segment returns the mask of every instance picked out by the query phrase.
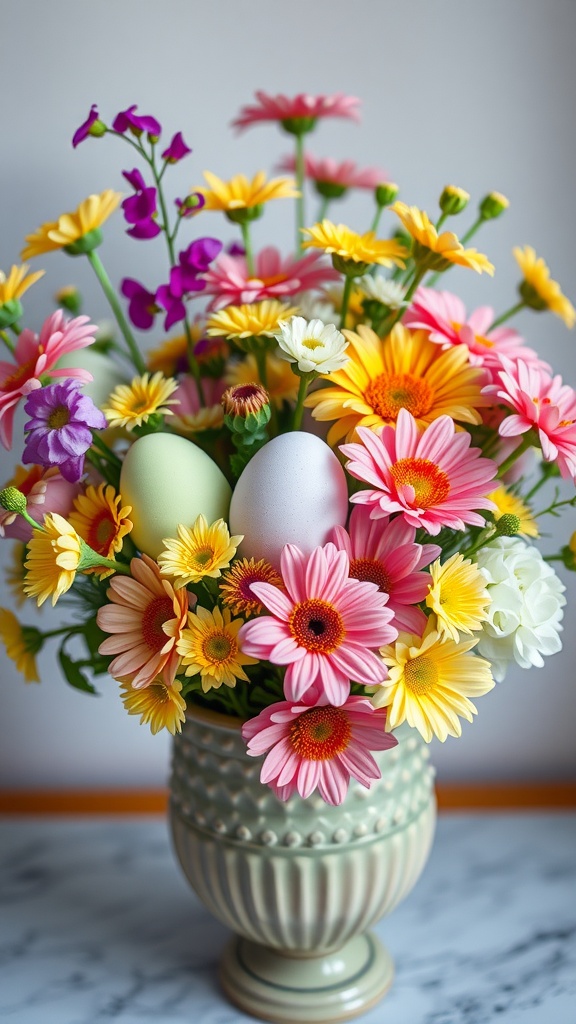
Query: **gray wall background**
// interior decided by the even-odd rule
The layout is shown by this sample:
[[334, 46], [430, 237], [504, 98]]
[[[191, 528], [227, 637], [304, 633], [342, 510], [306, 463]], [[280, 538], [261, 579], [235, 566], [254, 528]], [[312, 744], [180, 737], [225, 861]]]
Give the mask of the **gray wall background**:
[[[363, 126], [337, 120], [325, 122], [309, 140], [312, 153], [384, 166], [401, 186], [401, 198], [431, 210], [445, 182], [464, 186], [476, 199], [490, 189], [502, 190], [512, 201], [507, 215], [480, 235], [479, 248], [489, 254], [498, 269], [494, 281], [460, 269], [451, 273], [450, 284], [470, 306], [493, 304], [499, 312], [511, 305], [518, 276], [511, 246], [530, 243], [546, 258], [566, 293], [576, 300], [576, 205], [574, 197], [574, 136], [576, 5], [572, 0], [484, 0], [482, 4], [455, 0], [293, 0], [289, 5], [269, 0], [215, 0], [209, 5], [189, 0], [98, 0], [97, 4], [71, 0], [3, 0], [0, 79], [3, 101], [0, 170], [0, 268], [18, 261], [24, 235], [95, 192], [124, 186], [120, 169], [134, 166], [127, 149], [114, 139], [89, 140], [74, 152], [69, 140], [94, 101], [107, 121], [131, 103], [161, 119], [167, 139], [180, 128], [195, 154], [172, 172], [174, 195], [199, 182], [204, 168], [225, 177], [271, 167], [289, 147], [273, 126], [258, 126], [235, 138], [228, 123], [258, 87], [270, 92], [351, 93], [363, 98]], [[113, 680], [101, 681], [102, 697], [90, 698], [65, 687], [50, 651], [40, 657], [42, 684], [26, 686], [11, 664], [2, 659], [0, 701], [0, 785], [5, 787], [150, 786], [163, 784], [169, 761], [169, 736], [154, 737], [123, 711]], [[563, 573], [571, 603], [565, 615], [564, 649], [541, 669], [511, 671], [506, 681], [478, 702], [479, 715], [460, 740], [435, 745], [433, 755], [441, 777], [456, 779], [560, 778], [576, 774], [575, 734], [576, 580]], [[51, 308], [51, 295], [63, 284], [76, 282], [86, 297], [86, 309], [95, 320], [109, 313], [86, 262], [55, 253], [33, 264], [48, 271], [26, 301], [28, 324], [38, 327]], [[132, 241], [124, 235], [120, 216], [107, 230], [101, 254], [114, 281], [128, 274], [151, 284], [164, 273], [162, 243]], [[567, 380], [576, 384], [575, 334], [550, 315], [522, 314], [517, 326]], [[273, 242], [289, 250], [294, 228], [286, 206], [277, 202], [255, 228], [256, 243]], [[368, 196], [358, 195], [340, 206], [338, 218], [364, 231], [373, 213]], [[0, 452], [0, 480], [8, 479], [20, 454], [17, 444], [11, 453]], [[562, 544], [576, 527], [576, 517], [571, 511], [553, 529]], [[224, 221], [208, 214], [201, 230], [223, 236]], [[144, 348], [159, 343], [160, 333], [143, 335]], [[34, 623], [36, 606], [28, 604], [23, 619]]]

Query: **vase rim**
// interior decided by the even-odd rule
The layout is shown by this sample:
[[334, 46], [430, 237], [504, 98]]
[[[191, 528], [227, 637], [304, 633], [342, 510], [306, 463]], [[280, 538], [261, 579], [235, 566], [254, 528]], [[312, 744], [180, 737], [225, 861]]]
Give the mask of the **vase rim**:
[[197, 705], [189, 705], [186, 710], [186, 718], [195, 721], [213, 725], [225, 729], [236, 732], [240, 730], [245, 723], [246, 719], [240, 719], [212, 709], [201, 707]]

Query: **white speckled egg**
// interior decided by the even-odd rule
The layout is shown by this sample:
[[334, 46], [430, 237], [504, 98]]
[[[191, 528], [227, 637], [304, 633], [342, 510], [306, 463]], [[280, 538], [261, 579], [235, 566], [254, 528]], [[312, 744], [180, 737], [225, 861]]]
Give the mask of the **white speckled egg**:
[[336, 456], [329, 446], [317, 436], [304, 432], [296, 431], [277, 436], [259, 450], [244, 469], [235, 486], [230, 507], [230, 527], [232, 533], [245, 535], [239, 550], [243, 557], [265, 558], [278, 568], [283, 545], [293, 543], [307, 553], [326, 542], [330, 531], [336, 525], [345, 525], [348, 512], [348, 497], [345, 473]]
[[222, 471], [206, 453], [191, 441], [177, 435], [161, 432], [143, 436], [135, 441], [126, 453], [120, 476], [120, 490], [123, 502], [132, 506], [131, 519], [134, 525], [131, 537], [138, 548], [155, 559], [164, 547], [163, 538], [177, 538], [177, 524], [192, 526], [198, 515], [203, 513], [209, 524], [220, 518], [227, 519], [231, 489]]

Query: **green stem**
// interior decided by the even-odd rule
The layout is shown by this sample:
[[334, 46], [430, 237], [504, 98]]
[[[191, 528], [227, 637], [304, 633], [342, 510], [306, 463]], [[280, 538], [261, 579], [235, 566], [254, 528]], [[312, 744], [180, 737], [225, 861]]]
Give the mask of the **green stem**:
[[5, 330], [0, 331], [0, 336], [4, 342], [11, 353], [14, 354], [15, 350], [15, 345], [9, 337]]
[[256, 346], [254, 351], [260, 382], [266, 389], [267, 386], [266, 350]]
[[295, 136], [296, 144], [295, 165], [296, 183], [299, 194], [296, 200], [296, 254], [300, 255], [303, 251], [302, 247], [303, 239], [302, 231], [305, 225], [305, 202], [304, 191], [305, 169], [304, 144], [304, 135], [300, 133]]
[[135, 367], [141, 375], [146, 369], [142, 356], [137, 347], [109, 277], [95, 248], [87, 253], [87, 257], [93, 268], [111, 307], [128, 348]]
[[[382, 332], [382, 336], [387, 336], [398, 321], [400, 320], [404, 313], [406, 307], [402, 306], [397, 310], [393, 312], [393, 316], [386, 318], [379, 328]], [[404, 295], [404, 303], [408, 303], [427, 271], [427, 267], [416, 267], [415, 274], [412, 282]]]
[[249, 225], [248, 221], [241, 221], [240, 224], [245, 251], [247, 267], [250, 277], [255, 277], [256, 275], [254, 257], [252, 245]]
[[472, 546], [461, 553], [464, 558], [468, 558], [488, 543], [494, 538], [494, 532], [491, 528], [487, 530], [483, 529], [476, 542]]
[[84, 632], [84, 626], [67, 626], [42, 633], [42, 639], [45, 640], [57, 636], [65, 634], [71, 635], [72, 634], [79, 634]]
[[521, 300], [500, 316], [493, 321], [487, 333], [491, 331], [526, 307], [525, 301]]
[[374, 234], [376, 234], [380, 221], [383, 211], [384, 207], [378, 205], [370, 229]]
[[296, 406], [293, 415], [292, 430], [299, 430], [301, 426], [304, 408], [304, 402], [309, 384], [314, 378], [316, 376], [313, 372], [301, 375]]
[[529, 435], [525, 435], [522, 440], [521, 444], [500, 464], [498, 471], [498, 477], [501, 479], [517, 460], [528, 448], [532, 446], [532, 442]]
[[330, 202], [330, 198], [324, 195], [321, 199], [320, 205], [318, 210], [317, 221], [321, 222], [326, 216]]
[[117, 484], [117, 480], [118, 474], [113, 475], [107, 465], [99, 454], [98, 454], [90, 449], [85, 454], [86, 459], [93, 465], [106, 482], [112, 485], [116, 490]]
[[440, 215], [440, 216], [435, 226], [437, 232], [439, 232], [441, 228], [445, 222], [448, 216], [448, 214], [444, 212]]
[[99, 435], [93, 434], [93, 443], [107, 460], [109, 462], [117, 468], [120, 469], [122, 465], [122, 461], [120, 459], [109, 447], [102, 439]]
[[527, 502], [536, 494], [547, 481], [549, 478], [549, 473], [542, 473], [539, 480], [534, 485], [523, 498], [524, 501]]
[[346, 275], [343, 289], [341, 310], [340, 329], [341, 331], [345, 326], [349, 303], [354, 279], [352, 276]]
[[199, 399], [201, 406], [205, 407], [206, 403], [202, 383], [199, 365], [194, 354], [194, 343], [187, 317], [184, 318], [184, 327], [187, 340], [187, 356], [190, 369], [195, 381]]

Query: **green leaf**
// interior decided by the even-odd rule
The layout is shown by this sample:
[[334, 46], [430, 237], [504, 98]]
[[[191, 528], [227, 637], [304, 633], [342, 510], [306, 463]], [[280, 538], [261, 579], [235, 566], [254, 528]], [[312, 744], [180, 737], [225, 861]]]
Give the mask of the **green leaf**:
[[81, 671], [76, 662], [71, 659], [62, 646], [58, 652], [58, 656], [60, 664], [68, 683], [73, 687], [83, 692], [97, 695], [98, 692]]

